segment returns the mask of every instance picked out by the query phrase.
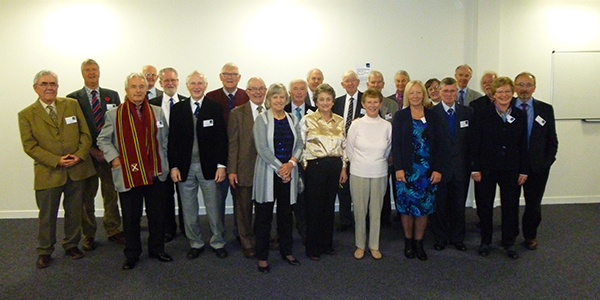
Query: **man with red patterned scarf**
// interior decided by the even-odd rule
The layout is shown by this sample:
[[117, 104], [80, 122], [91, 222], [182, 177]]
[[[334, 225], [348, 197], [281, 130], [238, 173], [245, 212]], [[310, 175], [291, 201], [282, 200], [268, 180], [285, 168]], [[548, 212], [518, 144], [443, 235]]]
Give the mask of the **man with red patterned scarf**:
[[148, 245], [150, 258], [155, 258], [162, 262], [172, 261], [172, 257], [164, 252], [164, 230], [162, 222], [162, 201], [160, 197], [169, 169], [166, 155], [168, 131], [168, 125], [160, 107], [149, 105], [146, 98], [147, 82], [144, 76], [138, 73], [133, 73], [126, 77], [125, 85], [126, 97], [124, 103], [106, 113], [105, 123], [97, 141], [99, 148], [103, 151], [106, 161], [111, 163], [114, 185], [119, 194], [123, 218], [123, 224], [126, 240], [125, 254], [126, 260], [122, 267], [125, 271], [134, 268], [142, 252], [140, 233], [140, 221], [145, 203], [149, 230]]

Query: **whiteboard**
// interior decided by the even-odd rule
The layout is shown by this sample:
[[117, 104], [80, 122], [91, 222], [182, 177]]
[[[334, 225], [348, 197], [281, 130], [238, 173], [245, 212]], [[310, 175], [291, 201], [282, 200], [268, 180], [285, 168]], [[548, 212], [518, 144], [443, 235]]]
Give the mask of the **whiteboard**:
[[552, 56], [551, 97], [552, 104], [554, 108], [556, 119], [600, 119], [600, 51], [553, 51]]

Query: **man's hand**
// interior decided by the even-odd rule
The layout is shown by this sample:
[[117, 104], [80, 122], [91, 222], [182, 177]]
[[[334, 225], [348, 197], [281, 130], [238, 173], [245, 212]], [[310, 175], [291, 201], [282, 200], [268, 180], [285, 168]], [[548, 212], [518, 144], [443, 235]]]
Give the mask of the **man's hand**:
[[181, 174], [178, 168], [174, 168], [170, 171], [170, 175], [173, 182], [176, 183], [181, 181]]
[[481, 172], [472, 172], [471, 176], [474, 181], [476, 182], [480, 182], [482, 178]]
[[121, 158], [117, 157], [111, 161], [111, 165], [112, 169], [113, 169], [117, 168], [121, 166], [120, 161], [120, 159]]
[[90, 155], [100, 162], [104, 162], [105, 160], [103, 152], [101, 150], [94, 148], [93, 147], [90, 151]]
[[406, 184], [405, 174], [404, 170], [399, 170], [395, 172], [395, 176], [397, 181], [405, 182]]
[[224, 168], [217, 168], [215, 175], [215, 180], [218, 184], [219, 183], [226, 179], [226, 169]]
[[238, 183], [238, 178], [236, 173], [230, 173], [228, 176], [229, 182], [231, 186], [231, 187], [235, 188]]
[[69, 154], [63, 156], [59, 159], [58, 166], [67, 168], [75, 165], [79, 163], [81, 160], [82, 159], [77, 156]]

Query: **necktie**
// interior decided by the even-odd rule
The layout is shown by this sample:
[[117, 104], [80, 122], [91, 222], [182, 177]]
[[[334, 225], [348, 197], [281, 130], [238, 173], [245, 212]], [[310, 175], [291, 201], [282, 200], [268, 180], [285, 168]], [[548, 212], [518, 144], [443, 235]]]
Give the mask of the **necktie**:
[[57, 114], [53, 106], [51, 105], [49, 105], [47, 106], [49, 115], [52, 120], [54, 124], [54, 125], [58, 127], [58, 119]]
[[197, 118], [195, 119], [199, 118], [199, 114], [200, 106], [198, 102], [195, 102], [196, 107], [194, 112], [194, 116]]
[[461, 105], [465, 105], [465, 91], [463, 90], [462, 89], [459, 93], [459, 102]]
[[295, 110], [295, 114], [298, 120], [300, 120], [302, 118], [301, 109], [300, 107], [296, 107]]
[[228, 96], [229, 100], [228, 98], [229, 111], [230, 111], [234, 108], [234, 104], [233, 99], [234, 101], [234, 95], [230, 93]]
[[174, 104], [174, 100], [175, 99], [171, 98], [169, 100], [169, 108], [171, 108]]
[[354, 104], [354, 98], [352, 97], [348, 100], [350, 100], [348, 107], [347, 118], [346, 116], [345, 132], [347, 133], [351, 124], [353, 118]]
[[454, 111], [452, 108], [449, 108], [447, 112], [446, 118], [448, 124], [451, 137], [454, 137], [455, 135], [456, 121]]
[[149, 100], [150, 98], [151, 91], [150, 93], [149, 89], [146, 93], [146, 99]]
[[521, 106], [522, 111], [526, 113], [527, 113], [527, 109], [528, 107], [527, 103], [522, 103]]
[[135, 106], [136, 111], [137, 115], [141, 121], [142, 118], [142, 113], [141, 108], [142, 110], [142, 105], [138, 105], [140, 106]]
[[262, 113], [263, 109], [263, 107], [262, 106], [258, 106], [257, 109], [257, 110], [259, 114]]
[[100, 131], [103, 125], [102, 114], [102, 112], [100, 108], [100, 103], [97, 96], [97, 91], [92, 89], [91, 93], [92, 97], [92, 107], [94, 122], [97, 132], [101, 132]]

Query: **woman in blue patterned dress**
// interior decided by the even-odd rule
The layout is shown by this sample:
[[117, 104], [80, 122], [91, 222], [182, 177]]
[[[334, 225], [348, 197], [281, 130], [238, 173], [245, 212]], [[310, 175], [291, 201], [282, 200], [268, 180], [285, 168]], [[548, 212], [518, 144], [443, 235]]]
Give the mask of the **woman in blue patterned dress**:
[[421, 260], [426, 260], [427, 256], [424, 250], [422, 241], [427, 222], [428, 216], [434, 212], [435, 193], [437, 189], [437, 184], [441, 179], [440, 167], [443, 151], [439, 119], [435, 113], [424, 108], [426, 96], [426, 90], [422, 82], [416, 80], [408, 83], [405, 90], [404, 101], [404, 109], [394, 115], [392, 131], [392, 151], [396, 177], [397, 197], [396, 205], [401, 217], [405, 238], [405, 248], [404, 253], [407, 258], [414, 258], [415, 256]]

